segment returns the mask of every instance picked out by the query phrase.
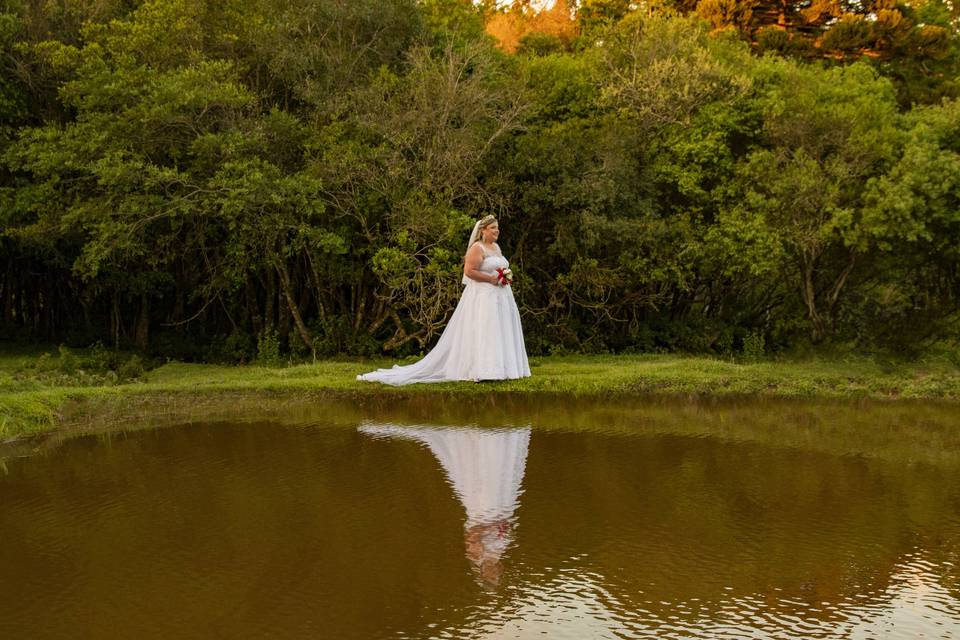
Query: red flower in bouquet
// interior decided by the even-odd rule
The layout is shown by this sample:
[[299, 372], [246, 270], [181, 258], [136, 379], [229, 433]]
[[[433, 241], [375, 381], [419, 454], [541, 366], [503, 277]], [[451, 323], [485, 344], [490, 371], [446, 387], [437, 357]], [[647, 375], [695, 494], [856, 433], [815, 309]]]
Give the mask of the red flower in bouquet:
[[497, 279], [500, 284], [505, 286], [512, 284], [513, 278], [511, 269], [507, 267], [508, 268], [497, 268]]

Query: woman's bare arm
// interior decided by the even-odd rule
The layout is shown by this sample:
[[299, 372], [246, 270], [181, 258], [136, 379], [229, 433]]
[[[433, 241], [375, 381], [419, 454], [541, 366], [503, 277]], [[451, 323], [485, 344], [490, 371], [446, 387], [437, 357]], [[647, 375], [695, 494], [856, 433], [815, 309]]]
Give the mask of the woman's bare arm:
[[480, 244], [476, 243], [468, 249], [465, 258], [464, 271], [464, 275], [472, 280], [494, 284], [499, 284], [495, 275], [482, 272], [479, 269], [483, 261], [483, 253]]

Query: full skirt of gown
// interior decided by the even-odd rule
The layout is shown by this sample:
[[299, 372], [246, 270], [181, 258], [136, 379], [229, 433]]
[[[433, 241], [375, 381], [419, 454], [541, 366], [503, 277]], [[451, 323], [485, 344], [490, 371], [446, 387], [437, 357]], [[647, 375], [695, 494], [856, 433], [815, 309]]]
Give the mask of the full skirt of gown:
[[[501, 286], [468, 280], [457, 306], [435, 347], [423, 358], [414, 364], [378, 370], [357, 376], [358, 380], [373, 381], [396, 386], [417, 383], [516, 379], [531, 376], [518, 309], [510, 286]], [[500, 256], [485, 258], [480, 270], [492, 273], [497, 267], [506, 266], [507, 261]]]
[[414, 427], [386, 424], [367, 423], [359, 427], [360, 432], [379, 439], [403, 439], [417, 441], [428, 447], [442, 466], [453, 489], [466, 511], [466, 527], [511, 518], [518, 505], [528, 452], [531, 427], [520, 427], [493, 429], [418, 426]]

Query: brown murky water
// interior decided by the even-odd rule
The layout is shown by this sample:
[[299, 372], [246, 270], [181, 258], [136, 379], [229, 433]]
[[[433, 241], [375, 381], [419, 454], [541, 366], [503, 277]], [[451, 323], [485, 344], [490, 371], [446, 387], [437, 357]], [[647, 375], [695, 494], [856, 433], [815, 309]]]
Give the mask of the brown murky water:
[[0, 464], [0, 638], [639, 638], [960, 638], [960, 407], [913, 404], [819, 404], [761, 401], [713, 403], [656, 400], [633, 403], [492, 397], [464, 403], [437, 397], [293, 407], [265, 421], [241, 408], [228, 420], [73, 439]]

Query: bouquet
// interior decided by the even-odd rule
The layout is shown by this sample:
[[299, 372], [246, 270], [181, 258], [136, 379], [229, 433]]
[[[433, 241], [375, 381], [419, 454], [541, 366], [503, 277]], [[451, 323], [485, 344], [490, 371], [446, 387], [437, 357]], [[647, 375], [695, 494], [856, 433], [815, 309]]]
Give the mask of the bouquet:
[[497, 277], [498, 283], [504, 286], [512, 284], [513, 280], [512, 270], [508, 267], [506, 268], [497, 268]]

